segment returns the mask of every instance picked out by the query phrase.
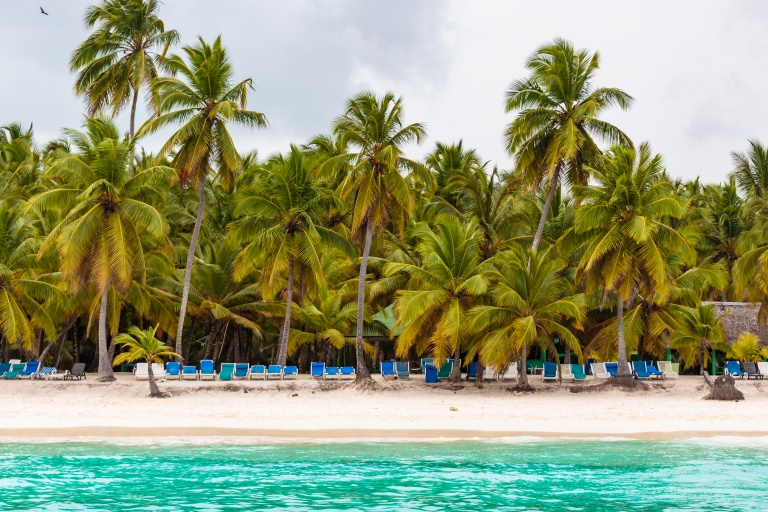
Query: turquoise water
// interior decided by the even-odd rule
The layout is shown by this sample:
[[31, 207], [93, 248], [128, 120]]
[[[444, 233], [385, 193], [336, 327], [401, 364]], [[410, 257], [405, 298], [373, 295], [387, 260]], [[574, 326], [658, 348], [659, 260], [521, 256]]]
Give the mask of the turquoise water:
[[184, 444], [52, 443], [5, 443], [0, 451], [0, 510], [203, 510], [208, 511], [241, 510], [470, 510], [474, 511], [507, 510], [768, 510], [768, 446], [765, 441], [749, 439], [737, 443], [725, 440], [677, 442], [619, 441], [372, 443], [233, 445]]

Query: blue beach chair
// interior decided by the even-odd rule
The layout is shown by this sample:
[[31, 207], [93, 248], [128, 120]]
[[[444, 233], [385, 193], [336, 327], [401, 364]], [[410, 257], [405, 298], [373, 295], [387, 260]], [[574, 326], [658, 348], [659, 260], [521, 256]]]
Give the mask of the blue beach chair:
[[604, 363], [607, 373], [609, 373], [611, 377], [615, 377], [617, 375], [618, 367], [618, 363], [616, 362], [608, 362]]
[[543, 364], [542, 381], [549, 381], [558, 379], [557, 365], [558, 364], [550, 362], [546, 362]]
[[331, 366], [325, 368], [325, 376], [327, 377], [331, 377], [336, 376], [340, 380], [340, 376], [339, 367]]
[[283, 367], [279, 365], [270, 365], [267, 367], [267, 371], [265, 380], [269, 380], [270, 378], [275, 377], [283, 379]]
[[223, 381], [228, 381], [232, 379], [234, 371], [235, 365], [234, 363], [222, 363], [220, 368], [219, 379]]
[[4, 377], [7, 372], [11, 370], [12, 365], [9, 363], [0, 363], [0, 377]]
[[477, 377], [477, 362], [471, 362], [468, 369], [466, 377], [466, 380], [475, 379], [476, 381]]
[[234, 376], [233, 374], [234, 379], [247, 379], [249, 375], [249, 367], [248, 363], [235, 363], [234, 370]]
[[421, 358], [420, 369], [421, 367], [421, 372], [424, 373], [426, 365], [430, 364], [434, 364], [434, 358], [430, 357], [426, 358]]
[[381, 374], [382, 378], [386, 378], [387, 376], [391, 376], [395, 377], [396, 373], [395, 362], [393, 361], [381, 361]]
[[737, 361], [727, 361], [726, 366], [726, 374], [743, 379], [746, 373], [741, 370], [740, 363]]
[[408, 361], [403, 362], [397, 362], [395, 363], [397, 375], [397, 379], [410, 379], [410, 367]]
[[211, 380], [215, 380], [216, 376], [215, 368], [213, 360], [203, 360], [200, 362], [199, 379], [203, 380], [206, 378], [210, 378]]
[[646, 363], [643, 361], [633, 361], [632, 364], [633, 372], [636, 378], [645, 380], [646, 379], [650, 379], [650, 374], [646, 368]]
[[197, 369], [194, 365], [184, 365], [182, 368], [181, 376], [180, 376], [182, 380], [198, 380], [199, 377]]
[[283, 379], [287, 376], [292, 376], [296, 381], [298, 378], [298, 370], [297, 366], [285, 366], [283, 369]]
[[40, 361], [30, 361], [25, 364], [23, 371], [19, 372], [19, 377], [22, 378], [26, 377], [31, 379], [38, 370], [40, 366]]
[[340, 374], [339, 379], [343, 376], [344, 377], [350, 377], [354, 379], [356, 375], [354, 367], [350, 366], [344, 366], [339, 369]]
[[178, 379], [181, 377], [181, 367], [180, 363], [173, 361], [175, 362], [168, 362], [166, 365], [166, 377], [172, 377]]
[[325, 362], [311, 362], [311, 370], [310, 375], [312, 379], [316, 378], [320, 378], [325, 380]]
[[56, 367], [45, 367], [35, 373], [30, 377], [33, 379], [44, 379], [42, 378], [48, 379], [50, 375], [54, 374], [56, 371]]
[[255, 377], [259, 377], [263, 380], [266, 380], [266, 367], [263, 365], [253, 365], [250, 369], [248, 379], [251, 380]]
[[658, 379], [664, 379], [665, 375], [663, 371], [658, 370], [654, 365], [650, 364], [646, 364], [646, 370], [650, 375], [651, 377], [655, 377]]

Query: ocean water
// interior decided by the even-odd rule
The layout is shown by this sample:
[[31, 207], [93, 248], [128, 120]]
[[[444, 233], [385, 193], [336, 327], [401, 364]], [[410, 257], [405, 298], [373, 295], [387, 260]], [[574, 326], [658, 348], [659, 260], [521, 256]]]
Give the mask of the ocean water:
[[106, 510], [189, 510], [212, 511], [247, 510], [372, 510], [380, 511], [603, 510], [768, 510], [768, 441], [753, 438], [666, 442], [607, 440], [424, 442], [221, 444], [215, 440], [180, 440], [161, 444], [126, 442], [65, 442], [4, 443], [0, 452], [0, 510]]

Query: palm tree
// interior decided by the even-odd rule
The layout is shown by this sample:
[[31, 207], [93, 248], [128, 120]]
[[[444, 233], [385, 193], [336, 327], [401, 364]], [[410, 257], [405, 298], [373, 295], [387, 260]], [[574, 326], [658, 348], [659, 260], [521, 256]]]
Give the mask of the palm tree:
[[674, 333], [670, 341], [671, 346], [678, 351], [685, 367], [690, 367], [698, 363], [700, 367], [700, 373], [704, 372], [710, 356], [709, 349], [713, 348], [725, 351], [729, 348], [723, 343], [725, 339], [725, 331], [712, 305], [699, 305], [694, 308], [686, 308], [680, 316], [681, 328]]
[[423, 125], [418, 123], [403, 125], [403, 100], [388, 92], [380, 98], [369, 92], [364, 92], [349, 100], [345, 114], [335, 121], [333, 130], [340, 140], [338, 147], [346, 148], [349, 152], [329, 158], [320, 166], [319, 175], [325, 176], [337, 170], [342, 162], [350, 164], [338, 189], [340, 197], [351, 204], [352, 212], [351, 233], [357, 241], [362, 242], [363, 250], [360, 264], [357, 297], [356, 354], [358, 379], [370, 378], [365, 362], [363, 350], [363, 329], [367, 267], [373, 236], [378, 235], [391, 224], [394, 232], [402, 232], [415, 205], [415, 198], [406, 178], [401, 172], [411, 172], [422, 183], [430, 183], [432, 178], [424, 166], [404, 156], [403, 149], [407, 143], [420, 142], [426, 133]]
[[86, 10], [85, 23], [88, 28], [99, 27], [71, 54], [70, 69], [78, 74], [75, 84], [75, 93], [85, 96], [89, 116], [105, 109], [111, 109], [113, 117], [131, 102], [129, 138], [134, 139], [136, 110], [140, 88], [149, 86], [158, 75], [157, 67], [163, 60], [168, 49], [179, 41], [179, 34], [174, 30], [166, 30], [163, 21], [158, 18], [159, 0], [103, 0], [101, 4], [91, 6]]
[[433, 151], [425, 157], [425, 164], [432, 174], [435, 187], [433, 201], [444, 208], [440, 210], [459, 212], [458, 197], [457, 191], [451, 189], [450, 184], [456, 175], [469, 174], [483, 164], [475, 149], [465, 149], [462, 140], [455, 144], [446, 144], [437, 142]]
[[534, 251], [538, 249], [551, 204], [563, 174], [570, 185], [585, 184], [588, 176], [584, 166], [598, 167], [601, 152], [593, 137], [598, 137], [613, 143], [632, 145], [629, 139], [620, 129], [598, 118], [608, 108], [615, 105], [627, 110], [633, 98], [620, 89], [595, 87], [594, 80], [599, 64], [599, 54], [575, 49], [570, 42], [556, 38], [553, 43], [542, 46], [527, 60], [526, 66], [530, 73], [528, 79], [513, 81], [506, 94], [506, 112], [519, 111], [517, 117], [507, 126], [504, 137], [507, 151], [516, 158], [516, 171], [525, 185], [537, 189], [548, 183], [549, 193], [542, 209], [539, 223], [532, 245]]
[[734, 167], [730, 176], [734, 177], [739, 188], [744, 194], [762, 198], [768, 198], [768, 147], [761, 145], [759, 141], [753, 140], [749, 141], [750, 148], [745, 152], [732, 152], [731, 154]]
[[127, 172], [132, 144], [118, 138], [117, 129], [112, 121], [106, 118], [88, 118], [86, 124], [87, 132], [66, 131], [80, 151], [75, 153], [59, 152], [55, 164], [48, 170], [52, 178], [61, 181], [59, 186], [30, 198], [27, 208], [42, 211], [49, 209], [65, 211], [65, 215], [59, 224], [50, 231], [39, 250], [41, 256], [55, 243], [60, 253], [62, 274], [68, 279], [72, 291], [76, 292], [93, 285], [100, 296], [98, 323], [99, 349], [99, 376], [102, 381], [114, 381], [111, 364], [107, 351], [107, 307], [111, 287], [122, 293], [129, 293], [135, 271], [144, 275], [144, 241], [158, 243], [164, 239], [168, 230], [166, 220], [150, 202], [170, 169], [161, 166], [149, 168], [132, 176]]
[[491, 273], [490, 268], [481, 264], [479, 256], [479, 243], [482, 237], [476, 220], [464, 223], [452, 216], [441, 216], [435, 222], [434, 229], [422, 223], [414, 228], [414, 234], [419, 240], [417, 250], [421, 258], [421, 265], [389, 262], [384, 267], [384, 276], [390, 276], [403, 272], [410, 277], [407, 288], [398, 292], [395, 301], [397, 320], [393, 330], [404, 327], [396, 342], [396, 354], [400, 357], [407, 356], [412, 349], [421, 354], [431, 347], [436, 360], [440, 363], [452, 355], [455, 360], [451, 379], [460, 380], [461, 370], [459, 364], [462, 350], [469, 340], [471, 333], [468, 320], [468, 312], [488, 290]]
[[729, 347], [728, 356], [740, 361], [759, 362], [768, 359], [768, 347], [764, 346], [759, 338], [756, 334], [749, 332], [742, 332], [736, 341]]
[[579, 341], [571, 331], [573, 325], [579, 329], [584, 320], [585, 298], [583, 294], [574, 294], [574, 289], [565, 275], [566, 263], [556, 256], [550, 248], [540, 253], [518, 250], [506, 250], [496, 255], [493, 259], [497, 272], [493, 289], [490, 293], [492, 305], [477, 305], [471, 312], [471, 330], [480, 336], [479, 351], [481, 361], [486, 365], [493, 365], [497, 368], [504, 368], [519, 355], [521, 363], [519, 386], [527, 388], [526, 355], [531, 346], [537, 345], [554, 355], [559, 364], [558, 351], [552, 340], [557, 336], [580, 357], [581, 351]]
[[183, 123], [159, 151], [162, 156], [175, 149], [172, 166], [177, 172], [181, 186], [189, 183], [198, 190], [198, 209], [187, 255], [179, 320], [176, 336], [176, 352], [181, 353], [183, 331], [194, 259], [205, 209], [205, 182], [215, 167], [220, 182], [229, 188], [233, 185], [241, 160], [227, 127], [230, 123], [251, 127], [266, 127], [267, 121], [263, 114], [245, 109], [247, 101], [247, 90], [253, 88], [251, 78], [233, 84], [233, 70], [226, 50], [218, 37], [211, 46], [200, 37], [198, 45], [184, 47], [188, 62], [180, 55], [172, 55], [164, 63], [174, 76], [156, 78], [152, 84], [152, 90], [157, 97], [156, 106], [158, 114], [142, 126], [141, 133], [151, 133], [170, 124]]
[[660, 155], [652, 155], [649, 144], [643, 142], [638, 149], [616, 145], [605, 155], [601, 156], [601, 170], [591, 169], [594, 185], [578, 189], [587, 200], [576, 213], [574, 233], [588, 237], [579, 266], [579, 271], [584, 280], [587, 292], [601, 290], [603, 294], [615, 293], [617, 302], [617, 325], [619, 376], [629, 376], [624, 324], [624, 307], [632, 303], [643, 286], [663, 296], [669, 295], [673, 282], [673, 275], [664, 250], [676, 252], [681, 265], [695, 264], [695, 254], [686, 237], [668, 225], [667, 220], [682, 218], [685, 212], [683, 199], [676, 195], [671, 184], [663, 179], [663, 165]]
[[263, 295], [270, 301], [283, 287], [283, 275], [287, 272], [287, 283], [285, 291], [286, 308], [276, 364], [285, 366], [290, 330], [295, 277], [297, 270], [303, 278], [320, 288], [325, 286], [320, 258], [322, 239], [335, 241], [339, 247], [347, 247], [354, 258], [354, 250], [347, 241], [335, 233], [318, 225], [317, 220], [321, 213], [338, 204], [331, 191], [314, 180], [311, 166], [307, 158], [297, 146], [292, 145], [289, 154], [273, 156], [265, 165], [262, 174], [256, 177], [254, 187], [247, 187], [240, 197], [235, 215], [242, 218], [234, 222], [231, 228], [231, 236], [238, 243], [244, 243], [245, 247], [235, 261], [235, 277], [242, 277], [257, 268], [261, 269]]
[[128, 351], [118, 354], [114, 359], [112, 364], [115, 365], [142, 360], [148, 364], [148, 369], [150, 393], [150, 397], [159, 397], [163, 396], [158, 387], [154, 377], [152, 363], [163, 363], [162, 357], [170, 357], [179, 356], [167, 345], [166, 345], [155, 336], [157, 332], [158, 326], [148, 328], [143, 330], [137, 327], [133, 326], [129, 328], [127, 333], [122, 333], [117, 335], [114, 340], [115, 344], [121, 345], [128, 348]]

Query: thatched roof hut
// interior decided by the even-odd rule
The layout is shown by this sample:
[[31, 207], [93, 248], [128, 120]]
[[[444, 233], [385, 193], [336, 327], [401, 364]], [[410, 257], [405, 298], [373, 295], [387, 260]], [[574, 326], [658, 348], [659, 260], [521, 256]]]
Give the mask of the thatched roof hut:
[[758, 323], [758, 319], [759, 305], [749, 303], [735, 302], [708, 302], [704, 304], [712, 304], [718, 316], [722, 315], [721, 322], [726, 332], [726, 343], [733, 344], [742, 332], [749, 332], [758, 335], [763, 344], [768, 345], [768, 327], [759, 328]]

